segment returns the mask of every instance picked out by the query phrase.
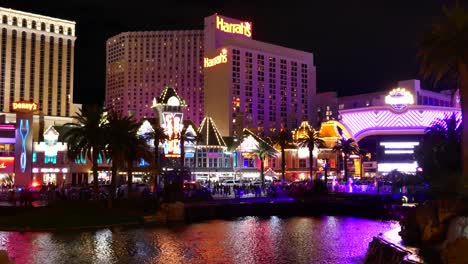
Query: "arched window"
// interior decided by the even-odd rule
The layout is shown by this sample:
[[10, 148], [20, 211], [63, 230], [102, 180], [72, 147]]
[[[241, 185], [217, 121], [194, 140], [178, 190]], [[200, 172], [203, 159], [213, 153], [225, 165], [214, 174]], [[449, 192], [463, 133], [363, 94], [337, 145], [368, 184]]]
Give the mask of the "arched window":
[[27, 20], [26, 19], [22, 19], [22, 27], [27, 27]]
[[16, 17], [13, 17], [13, 26], [17, 26], [18, 25], [18, 21]]
[[36, 21], [32, 21], [32, 29], [36, 29]]
[[70, 35], [71, 37], [72, 33], [72, 32], [71, 28], [69, 28], [67, 29], [68, 33], [67, 35]]
[[46, 26], [44, 22], [42, 22], [41, 25], [41, 30], [45, 30], [44, 31], [46, 30]]
[[55, 32], [55, 28], [53, 24], [51, 24], [50, 27], [50, 32], [56, 33]]
[[61, 26], [59, 26], [59, 33], [62, 34], [63, 34], [63, 27]]
[[3, 15], [2, 19], [2, 23], [5, 24], [9, 23], [8, 22], [8, 19], [6, 15]]

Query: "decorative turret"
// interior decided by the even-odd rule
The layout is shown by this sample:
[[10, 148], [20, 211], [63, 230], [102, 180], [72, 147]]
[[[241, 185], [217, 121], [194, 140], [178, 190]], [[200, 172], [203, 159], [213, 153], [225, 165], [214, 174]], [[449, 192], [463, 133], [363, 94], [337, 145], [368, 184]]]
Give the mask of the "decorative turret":
[[226, 144], [219, 132], [212, 118], [208, 116], [204, 118], [201, 124], [199, 129], [199, 133], [201, 136], [201, 140], [199, 144], [200, 145], [218, 147], [226, 147]]

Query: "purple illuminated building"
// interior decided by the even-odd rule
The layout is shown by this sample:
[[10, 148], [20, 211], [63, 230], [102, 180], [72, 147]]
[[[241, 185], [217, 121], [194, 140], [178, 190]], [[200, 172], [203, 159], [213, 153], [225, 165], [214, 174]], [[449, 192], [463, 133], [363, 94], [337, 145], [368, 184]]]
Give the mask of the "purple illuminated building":
[[[360, 147], [370, 151], [371, 160], [363, 163], [363, 176], [374, 176], [387, 173], [395, 169], [401, 172], [410, 173], [415, 173], [419, 167], [414, 158], [414, 151], [426, 129], [431, 126], [434, 121], [455, 114], [460, 123], [461, 121], [460, 101], [458, 93], [443, 92], [437, 93], [421, 89], [419, 80], [407, 80], [398, 83], [398, 87], [390, 91], [380, 92], [337, 98], [335, 94], [330, 92], [318, 95], [319, 105], [317, 109], [318, 117], [331, 124], [338, 121], [344, 137], [351, 137], [358, 141]], [[348, 164], [349, 167], [355, 164]]]

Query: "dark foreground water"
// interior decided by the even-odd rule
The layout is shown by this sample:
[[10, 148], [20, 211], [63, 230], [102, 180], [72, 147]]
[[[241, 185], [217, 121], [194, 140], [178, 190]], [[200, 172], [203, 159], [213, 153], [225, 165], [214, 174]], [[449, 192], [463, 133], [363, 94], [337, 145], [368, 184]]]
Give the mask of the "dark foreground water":
[[179, 263], [321, 263], [362, 263], [369, 243], [373, 236], [399, 227], [396, 222], [386, 222], [349, 217], [301, 217], [281, 218], [273, 216], [268, 218], [244, 217], [229, 221], [219, 220], [157, 228], [122, 228], [106, 229], [89, 232], [59, 233], [34, 233], [0, 232], [0, 249], [6, 251], [10, 259], [17, 263], [140, 263], [162, 263], [166, 264]]

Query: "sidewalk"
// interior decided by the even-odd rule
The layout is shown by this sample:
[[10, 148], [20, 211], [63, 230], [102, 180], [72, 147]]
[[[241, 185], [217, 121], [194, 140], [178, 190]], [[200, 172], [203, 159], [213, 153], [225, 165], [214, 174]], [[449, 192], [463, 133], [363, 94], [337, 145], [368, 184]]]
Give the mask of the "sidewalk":
[[[16, 206], [14, 203], [7, 201], [0, 201], [0, 208], [3, 207], [25, 207], [19, 204], [21, 203], [18, 201], [16, 202]], [[48, 205], [48, 202], [46, 201], [41, 201], [37, 200], [39, 201], [33, 201], [31, 205], [32, 205], [33, 209], [34, 208], [44, 207]]]

